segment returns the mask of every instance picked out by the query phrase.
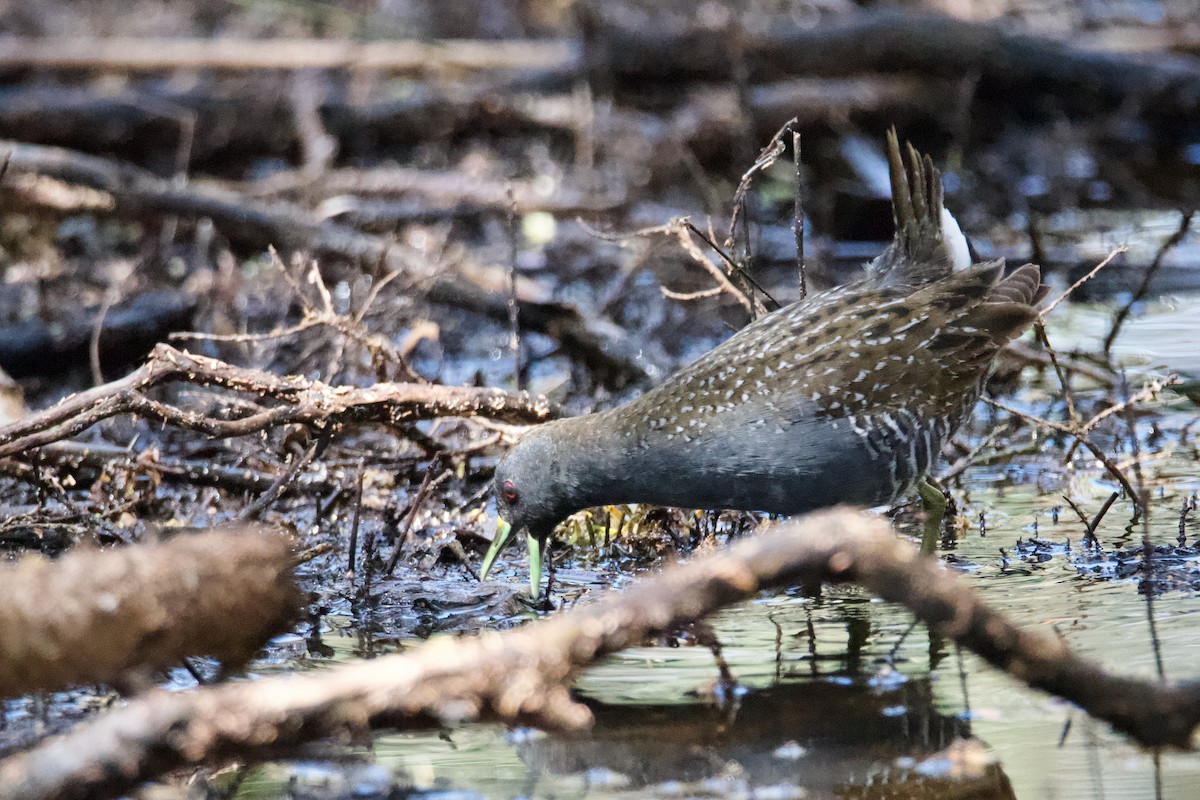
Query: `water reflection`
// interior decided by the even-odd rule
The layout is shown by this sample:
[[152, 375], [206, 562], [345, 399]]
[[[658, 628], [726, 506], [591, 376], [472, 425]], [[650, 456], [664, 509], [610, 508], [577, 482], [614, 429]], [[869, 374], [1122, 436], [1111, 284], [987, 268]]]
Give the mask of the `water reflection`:
[[[764, 794], [763, 787], [771, 787], [770, 796], [844, 797], [907, 796], [946, 797], [937, 788], [953, 782], [955, 797], [969, 787], [972, 797], [1003, 798], [1015, 796], [1004, 773], [986, 759], [972, 759], [982, 748], [963, 747], [959, 739], [969, 735], [969, 722], [938, 710], [929, 680], [910, 680], [883, 691], [864, 682], [827, 681], [787, 683], [746, 693], [736, 711], [704, 704], [670, 706], [611, 704], [587, 700], [596, 717], [596, 727], [584, 734], [534, 738], [515, 745], [519, 758], [535, 775], [600, 775], [626, 789], [649, 788], [652, 794]], [[951, 747], [946, 756], [933, 757]]]

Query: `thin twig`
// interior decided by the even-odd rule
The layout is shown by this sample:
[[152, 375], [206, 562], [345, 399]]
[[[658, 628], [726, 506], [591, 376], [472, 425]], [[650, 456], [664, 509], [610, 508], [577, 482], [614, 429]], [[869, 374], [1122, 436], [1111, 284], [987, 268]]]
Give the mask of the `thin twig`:
[[1084, 527], [1085, 529], [1085, 539], [1086, 537], [1086, 532], [1090, 525], [1089, 520], [1080, 507], [1067, 495], [1062, 495], [1063, 498], [1068, 504]]
[[1118, 336], [1123, 325], [1129, 316], [1133, 307], [1145, 297], [1149, 290], [1152, 280], [1160, 268], [1166, 254], [1181, 242], [1189, 231], [1195, 211], [1191, 210], [1182, 213], [1179, 227], [1160, 247], [1151, 263], [1144, 273], [1142, 281], [1138, 288], [1130, 298], [1119, 310], [1114, 317], [1111, 328], [1104, 342], [1103, 351], [1106, 357], [1110, 354], [1112, 346]]
[[957, 459], [943, 472], [937, 476], [938, 481], [944, 483], [954, 479], [960, 475], [973, 465], [981, 453], [988, 447], [993, 445], [999, 433], [999, 429], [994, 427], [987, 436], [969, 451]]
[[1079, 432], [1074, 428], [1068, 425], [1047, 420], [1016, 409], [992, 398], [984, 397], [983, 401], [994, 407], [1037, 426], [1041, 426], [1072, 437], [1089, 450], [1093, 455], [1120, 484], [1126, 493], [1137, 504], [1139, 496], [1135, 489], [1117, 465], [1096, 445], [1089, 440], [1085, 434]]
[[508, 321], [510, 336], [509, 346], [511, 351], [513, 371], [513, 389], [520, 392], [522, 386], [521, 369], [521, 355], [519, 327], [518, 274], [517, 268], [518, 254], [518, 232], [516, 222], [516, 206], [515, 195], [510, 187], [508, 194], [509, 203], [507, 211], [506, 224], [509, 248], [508, 276], [509, 280]]
[[[1178, 384], [1183, 381], [1176, 375], [1172, 374], [1161, 380], [1153, 379], [1149, 381], [1136, 393], [1102, 410], [1081, 425], [1075, 425], [1079, 434], [1085, 435], [1095, 429], [1100, 422], [1113, 415], [1122, 412], [1127, 408], [1138, 403], [1152, 399], [1166, 387]], [[1064, 459], [1064, 463], [1068, 463], [1073, 456], [1078, 443], [1078, 439], [1067, 449]]]
[[1193, 494], [1183, 500], [1179, 518], [1177, 542], [1180, 548], [1186, 546], [1187, 538], [1187, 531], [1186, 529], [1189, 513], [1195, 509], [1196, 505], [1196, 496]]
[[1093, 540], [1096, 540], [1095, 532], [1108, 511], [1119, 497], [1119, 493], [1113, 491], [1089, 524], [1089, 531], [1092, 536]]
[[1046, 264], [1046, 259], [1042, 239], [1041, 232], [1037, 225], [1038, 219], [1037, 212], [1031, 209], [1028, 214], [1027, 227], [1027, 234], [1030, 241], [1030, 260], [1036, 264]]
[[718, 286], [692, 292], [677, 292], [661, 285], [658, 287], [663, 296], [668, 299], [685, 302], [711, 298], [720, 295], [723, 291], [722, 287]]
[[[175, 123], [178, 129], [178, 139], [175, 150], [173, 182], [176, 187], [185, 187], [188, 182], [188, 176], [194, 144], [197, 121], [197, 114], [194, 110], [176, 107], [174, 103], [166, 102], [163, 115]], [[170, 215], [165, 217], [160, 231], [159, 242], [160, 249], [165, 255], [174, 242], [179, 220], [178, 216]]]
[[1033, 326], [1036, 336], [1048, 355], [1061, 385], [1070, 421], [1074, 424], [1078, 421], [1076, 410], [1066, 375], [1058, 360], [1057, 354], [1049, 341], [1045, 326], [1040, 317]]
[[1121, 494], [1113, 491], [1094, 517], [1089, 521], [1084, 515], [1081, 509], [1068, 497], [1064, 495], [1064, 498], [1085, 525], [1084, 546], [1099, 546], [1099, 541], [1095, 532], [1103, 519]]
[[710, 261], [691, 238], [691, 233], [695, 233], [707, 242], [710, 241], [685, 218], [674, 221], [667, 229], [676, 236], [682, 248], [696, 263], [704, 268], [713, 278], [721, 289], [735, 298], [751, 316], [755, 313], [755, 303], [749, 295], [731, 281], [728, 274]]
[[795, 171], [794, 202], [794, 235], [796, 243], [796, 261], [799, 283], [799, 299], [805, 299], [808, 293], [804, 241], [804, 229], [805, 215], [803, 201], [803, 193], [801, 149], [801, 135], [798, 131], [792, 130], [793, 159]]
[[745, 199], [748, 193], [753, 177], [758, 173], [772, 166], [786, 148], [784, 138], [798, 122], [798, 117], [793, 117], [776, 132], [766, 146], [761, 150], [757, 159], [742, 176], [734, 196], [732, 214], [725, 243], [725, 247], [731, 247], [734, 241], [738, 222], [744, 210]]
[[236, 518], [240, 521], [247, 521], [256, 519], [265, 509], [281, 496], [286, 486], [294, 482], [299, 473], [316, 457], [319, 447], [315, 444], [303, 453], [293, 453], [292, 461], [286, 469], [282, 471], [272, 486], [251, 504], [245, 508]]
[[1139, 391], [1104, 409], [1097, 413], [1083, 425], [1081, 432], [1089, 432], [1097, 426], [1101, 421], [1114, 414], [1121, 413], [1135, 405], [1154, 398], [1165, 388], [1182, 382], [1178, 375], [1171, 374], [1160, 380], [1155, 379], [1148, 381]]
[[116, 298], [116, 293], [112, 286], [106, 295], [95, 320], [89, 342], [88, 354], [93, 386], [99, 386], [105, 383], [101, 361], [100, 342], [104, 324], [108, 313]]
[[[712, 243], [712, 239], [704, 234], [685, 217], [673, 219], [667, 224], [642, 228], [625, 233], [616, 233], [597, 229], [580, 217], [575, 220], [591, 236], [606, 241], [623, 242], [629, 239], [663, 235], [674, 236], [686, 254], [698, 265], [705, 269], [718, 285], [720, 291], [730, 294], [752, 317], [755, 313], [756, 301], [745, 291], [730, 280], [729, 272], [737, 272], [741, 269], [730, 257]], [[692, 232], [700, 237], [721, 259], [727, 266], [727, 270], [723, 270], [711, 261], [691, 238]], [[703, 296], [698, 293], [691, 295], [676, 293], [661, 286], [665, 296], [675, 299], [691, 300]]]
[[[1140, 449], [1132, 403], [1126, 401], [1121, 404], [1124, 411], [1123, 416], [1128, 428], [1134, 473], [1137, 482], [1138, 502], [1141, 512], [1143, 560], [1142, 564], [1144, 593], [1146, 604], [1147, 624], [1158, 677], [1160, 681], [1165, 680], [1165, 670], [1161, 642], [1158, 632], [1154, 604], [1153, 544], [1151, 539], [1149, 498], [1145, 484], [1145, 477], [1139, 461]], [[1123, 393], [1129, 395], [1123, 371], [1120, 386]]]
[[442, 463], [436, 457], [430, 464], [410, 504], [404, 527], [397, 536], [393, 551], [382, 573], [384, 577], [390, 577], [393, 573], [416, 518], [425, 502], [432, 486], [434, 476]]
[[365, 472], [365, 459], [360, 459], [356, 475], [356, 485], [353, 516], [351, 526], [348, 550], [348, 567], [347, 574], [352, 582], [356, 571], [359, 532], [361, 517]]
[[[754, 175], [770, 167], [786, 149], [785, 136], [799, 120], [794, 117], [778, 130], [767, 145], [763, 148], [755, 162], [743, 175], [735, 192], [728, 231], [723, 247], [732, 250], [734, 246], [739, 222], [742, 224], [745, 244], [743, 262], [737, 263], [710, 239], [706, 239], [707, 243], [722, 256], [729, 267], [730, 271], [766, 297], [772, 310], [781, 306], [753, 279], [744, 267], [751, 261], [749, 219], [745, 212], [745, 205]], [[765, 311], [751, 291], [746, 291], [756, 303], [751, 317], [758, 318]], [[736, 41], [741, 41], [739, 29], [739, 36], [735, 36]], [[735, 58], [735, 72], [739, 69]]]
[[[700, 238], [723, 260], [731, 274], [735, 274], [747, 282], [750, 286], [764, 297], [772, 310], [780, 308], [780, 304], [752, 276], [723, 249], [716, 244], [712, 237], [706, 234], [685, 218], [682, 222], [685, 227]], [[752, 300], [758, 305], [757, 297], [751, 294]], [[762, 309], [758, 308], [758, 313], [762, 314]]]
[[[1104, 387], [1115, 387], [1115, 379], [1111, 371], [1084, 360], [1059, 353], [1056, 358], [1060, 367], [1066, 374], [1077, 374], [1087, 378]], [[1016, 340], [1009, 343], [1003, 352], [1003, 357], [1010, 357], [1022, 363], [1039, 367], [1054, 366], [1048, 353], [1043, 350], [1035, 348], [1023, 340]]]
[[1115, 257], [1128, 251], [1127, 246], [1120, 246], [1111, 251], [1099, 264], [1078, 280], [1065, 291], [1042, 309], [1039, 315], [1039, 320], [1044, 320], [1057, 306], [1071, 295], [1075, 290], [1088, 281], [1111, 262]]

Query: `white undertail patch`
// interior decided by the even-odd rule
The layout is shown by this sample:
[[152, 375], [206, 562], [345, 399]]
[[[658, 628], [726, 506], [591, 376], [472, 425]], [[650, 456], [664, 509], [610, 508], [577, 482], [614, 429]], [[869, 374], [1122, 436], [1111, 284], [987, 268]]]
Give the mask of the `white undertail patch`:
[[969, 268], [972, 263], [967, 240], [955, 218], [944, 206], [941, 210], [941, 222], [943, 242], [949, 254], [953, 271], [959, 271]]

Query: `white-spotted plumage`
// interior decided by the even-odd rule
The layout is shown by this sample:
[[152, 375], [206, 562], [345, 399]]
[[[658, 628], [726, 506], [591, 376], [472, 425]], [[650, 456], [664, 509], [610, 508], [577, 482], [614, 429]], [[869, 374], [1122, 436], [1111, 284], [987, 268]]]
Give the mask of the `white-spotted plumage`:
[[880, 504], [906, 492], [931, 468], [940, 449], [977, 401], [998, 349], [1032, 325], [1043, 291], [1037, 266], [1025, 265], [1004, 278], [1002, 263], [972, 265], [961, 229], [943, 209], [940, 176], [930, 161], [909, 148], [907, 169], [893, 133], [888, 146], [898, 234], [885, 253], [868, 265], [864, 279], [807, 298], [764, 316], [639, 398], [617, 409], [544, 424], [529, 431], [497, 466], [496, 485], [519, 491], [519, 502], [497, 493], [502, 517], [543, 539], [564, 516], [591, 505], [630, 502], [700, 508], [734, 508], [794, 513], [837, 503]]

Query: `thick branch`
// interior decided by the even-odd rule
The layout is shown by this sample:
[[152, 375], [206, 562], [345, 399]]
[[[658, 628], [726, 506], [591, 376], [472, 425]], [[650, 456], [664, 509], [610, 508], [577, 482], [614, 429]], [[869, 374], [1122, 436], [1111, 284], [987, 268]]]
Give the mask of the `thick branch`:
[[37, 38], [0, 37], [0, 66], [49, 69], [88, 69], [135, 72], [187, 69], [254, 70], [344, 69], [423, 74], [445, 70], [512, 69], [534, 70], [559, 67], [576, 61], [575, 49], [571, 43], [551, 40], [529, 41], [493, 41], [453, 40], [426, 42], [412, 40], [367, 42], [301, 39], [237, 40], [229, 37], [152, 39], [146, 38], [86, 37]]
[[[1192, 114], [1200, 100], [1200, 68], [1193, 59], [1165, 56], [1155, 58], [1078, 48], [1068, 42], [1017, 32], [1001, 24], [977, 24], [942, 15], [883, 9], [843, 15], [830, 23], [808, 29], [780, 26], [746, 42], [746, 59], [752, 81], [773, 80], [785, 75], [854, 74], [866, 71], [918, 71], [952, 78], [976, 72], [986, 81], [1006, 90], [1052, 92], [1071, 102], [1144, 98], [1148, 109], [1157, 114]], [[728, 31], [714, 27], [683, 32], [659, 26], [624, 28], [598, 23], [591, 30], [597, 47], [602, 47], [607, 60], [599, 60], [625, 80], [727, 79], [731, 68]]]
[[[72, 147], [147, 164], [173, 164], [185, 124], [191, 127], [190, 165], [208, 167], [246, 154], [289, 159], [302, 139], [280, 77], [257, 75], [252, 80], [210, 81], [179, 88], [157, 82], [133, 83], [122, 91], [41, 85], [8, 87], [0, 111], [0, 136], [35, 144]], [[773, 129], [796, 114], [805, 125], [867, 115], [883, 121], [945, 113], [945, 96], [954, 86], [946, 79], [888, 73], [836, 78], [799, 78], [750, 88], [748, 108], [742, 108], [731, 91], [713, 86], [692, 89], [669, 117], [659, 118], [617, 107], [606, 110], [605, 139], [611, 143], [634, 135], [653, 148], [675, 148], [683, 140], [705, 161], [705, 154], [728, 156], [728, 141], [744, 132], [749, 112], [754, 129]], [[361, 141], [383, 150], [429, 141], [510, 134], [567, 137], [576, 135], [580, 122], [580, 102], [564, 89], [578, 80], [564, 74], [565, 87], [544, 87], [531, 80], [500, 80], [489, 74], [465, 85], [423, 84], [401, 97], [387, 96], [367, 103], [333, 94], [320, 104], [320, 117], [329, 134], [353, 154]], [[544, 210], [561, 215], [590, 213], [626, 204], [632, 190], [614, 173], [606, 172], [604, 192], [562, 183], [546, 196], [544, 182], [380, 166], [315, 175], [302, 171], [275, 174], [247, 190], [258, 195], [303, 190], [305, 198], [354, 194], [354, 202], [342, 197], [326, 209], [327, 215], [357, 220], [356, 225], [411, 221], [507, 209], [510, 186], [520, 210]], [[381, 203], [380, 196], [421, 196], [421, 203]], [[626, 181], [640, 172], [633, 168], [624, 172]]]
[[100, 553], [77, 550], [56, 561], [33, 558], [0, 569], [0, 669], [0, 696], [10, 697], [37, 691], [52, 691], [83, 683], [110, 682], [125, 677], [130, 670], [167, 668], [189, 655], [211, 655], [236, 666], [245, 662], [272, 636], [280, 632], [299, 613], [302, 598], [291, 577], [292, 558], [288, 540], [281, 534], [241, 528], [222, 532], [177, 536], [165, 544], [120, 548]]
[[257, 759], [280, 756], [311, 740], [357, 733], [366, 728], [407, 728], [475, 718], [497, 719], [556, 728], [577, 728], [591, 723], [590, 712], [570, 699], [567, 690], [575, 675], [602, 656], [639, 643], [769, 588], [816, 580], [855, 581], [884, 598], [905, 604], [937, 633], [960, 642], [1028, 684], [1067, 698], [1146, 744], [1187, 746], [1200, 717], [1200, 684], [1163, 684], [1117, 677], [1071, 654], [1062, 640], [1019, 629], [973, 596], [956, 575], [899, 540], [883, 520], [845, 510], [818, 513], [742, 542], [727, 551], [675, 567], [590, 605], [512, 632], [461, 639], [438, 639], [408, 654], [389, 656], [326, 671], [202, 689], [186, 693], [157, 692], [0, 764], [0, 798], [76, 798], [117, 795], [167, 770], [228, 758]]

